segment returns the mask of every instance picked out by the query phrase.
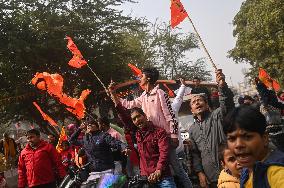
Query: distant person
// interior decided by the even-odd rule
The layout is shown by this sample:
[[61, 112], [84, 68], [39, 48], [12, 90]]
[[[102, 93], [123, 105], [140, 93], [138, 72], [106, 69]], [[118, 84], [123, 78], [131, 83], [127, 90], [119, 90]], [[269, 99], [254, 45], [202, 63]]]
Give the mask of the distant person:
[[212, 110], [213, 110], [217, 109], [220, 105], [219, 100], [219, 93], [217, 88], [213, 87], [211, 89], [211, 95], [210, 95], [212, 106]]
[[60, 157], [56, 150], [52, 145], [45, 141], [40, 138], [40, 133], [37, 129], [32, 129], [27, 132], [27, 139], [28, 143], [21, 153], [19, 157], [18, 170], [18, 187], [21, 188], [27, 187], [48, 188], [56, 188], [56, 181], [58, 177], [61, 181], [65, 177], [66, 173], [64, 167], [61, 162]]
[[0, 142], [0, 152], [4, 154], [6, 165], [7, 168], [11, 168], [16, 166], [17, 150], [17, 145], [14, 139], [10, 137], [9, 137], [8, 133], [4, 133], [3, 135], [3, 139]]
[[252, 96], [246, 95], [243, 97], [244, 101], [244, 105], [251, 105], [255, 102], [253, 98], [251, 97]]
[[48, 142], [54, 146], [55, 147], [56, 147], [58, 142], [55, 136], [56, 135], [50, 134], [48, 136]]

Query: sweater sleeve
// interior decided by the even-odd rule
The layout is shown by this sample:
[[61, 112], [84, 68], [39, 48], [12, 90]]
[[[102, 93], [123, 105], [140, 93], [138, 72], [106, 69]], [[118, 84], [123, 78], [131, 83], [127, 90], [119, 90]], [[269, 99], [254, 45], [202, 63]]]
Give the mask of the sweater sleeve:
[[163, 129], [162, 128], [160, 132], [159, 130], [159, 138], [158, 142], [159, 152], [159, 159], [157, 165], [156, 170], [160, 170], [163, 171], [168, 164], [169, 156], [170, 145], [169, 138], [165, 130]]
[[232, 91], [228, 88], [227, 84], [224, 85], [226, 86], [220, 87], [219, 88], [219, 94], [220, 92], [219, 99], [220, 107], [219, 107], [221, 111], [223, 117], [232, 109], [235, 107], [234, 101], [233, 99], [234, 95]]
[[124, 99], [120, 98], [119, 100], [122, 106], [128, 109], [131, 109], [135, 107], [142, 108], [142, 101], [143, 93], [140, 97], [133, 99], [135, 100], [129, 101], [126, 99]]
[[178, 138], [178, 123], [175, 116], [173, 109], [172, 111], [171, 103], [168, 96], [163, 90], [159, 89], [158, 88], [157, 93], [158, 97], [160, 101], [161, 108], [164, 116], [167, 122], [169, 127], [170, 127], [171, 138]]
[[19, 157], [18, 166], [18, 187], [20, 188], [24, 188], [27, 184], [27, 180], [26, 169], [25, 164], [22, 153]]
[[176, 115], [178, 113], [182, 103], [183, 103], [183, 98], [185, 91], [186, 87], [185, 85], [181, 85], [177, 93], [177, 94], [172, 103], [172, 108]]

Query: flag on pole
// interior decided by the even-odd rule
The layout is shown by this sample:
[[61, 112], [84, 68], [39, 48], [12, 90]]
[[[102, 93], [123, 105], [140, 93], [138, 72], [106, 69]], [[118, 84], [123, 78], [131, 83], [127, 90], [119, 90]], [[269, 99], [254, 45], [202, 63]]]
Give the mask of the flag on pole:
[[177, 26], [179, 24], [187, 17], [188, 17], [188, 15], [185, 9], [184, 10], [183, 4], [179, 1], [181, 0], [171, 0], [171, 27], [173, 28]]
[[44, 113], [36, 102], [33, 102], [33, 104], [38, 110], [41, 114], [44, 120], [48, 121], [50, 124], [51, 125], [55, 127], [56, 126], [58, 126], [56, 122], [45, 113]]
[[280, 85], [276, 80], [272, 79], [268, 73], [262, 68], [259, 68], [259, 78], [266, 87], [271, 88], [273, 88], [277, 93], [280, 89]]
[[71, 37], [67, 36], [66, 39], [68, 40], [67, 47], [72, 53], [73, 55], [72, 59], [70, 60], [68, 64], [73, 67], [76, 68], [80, 68], [87, 64], [86, 59], [85, 61], [81, 53], [74, 42], [73, 41]]
[[134, 75], [138, 77], [139, 76], [142, 74], [142, 71], [138, 68], [135, 66], [129, 63], [128, 65], [132, 71]]

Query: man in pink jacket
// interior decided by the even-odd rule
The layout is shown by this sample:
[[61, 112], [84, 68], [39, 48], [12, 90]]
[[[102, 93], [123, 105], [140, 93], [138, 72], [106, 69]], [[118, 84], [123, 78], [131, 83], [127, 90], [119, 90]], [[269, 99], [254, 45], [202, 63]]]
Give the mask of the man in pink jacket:
[[142, 108], [148, 120], [152, 122], [154, 125], [162, 128], [166, 130], [166, 132], [171, 139], [171, 144], [169, 154], [170, 160], [170, 164], [174, 165], [174, 169], [179, 169], [180, 173], [177, 174], [183, 183], [184, 187], [188, 188], [192, 187], [191, 183], [188, 177], [180, 165], [177, 166], [177, 159], [175, 151], [179, 144], [178, 135], [178, 123], [170, 101], [168, 95], [161, 89], [159, 89], [159, 86], [155, 84], [159, 77], [159, 73], [157, 69], [153, 68], [146, 68], [142, 70], [142, 74], [140, 77], [140, 85], [144, 90], [141, 96], [131, 101], [124, 99], [118, 99], [114, 92], [112, 93], [115, 101], [116, 99], [122, 106], [128, 109], [131, 109], [135, 107]]

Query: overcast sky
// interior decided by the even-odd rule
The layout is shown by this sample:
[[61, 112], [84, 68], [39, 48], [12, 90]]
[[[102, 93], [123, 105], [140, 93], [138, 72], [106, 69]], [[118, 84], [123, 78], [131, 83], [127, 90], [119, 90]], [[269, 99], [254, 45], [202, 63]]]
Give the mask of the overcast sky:
[[[218, 68], [222, 68], [227, 78], [228, 85], [231, 85], [230, 76], [235, 87], [238, 82], [243, 82], [244, 76], [242, 73], [241, 69], [249, 66], [245, 64], [235, 64], [232, 59], [227, 58], [228, 51], [233, 48], [235, 44], [235, 40], [232, 34], [233, 30], [232, 20], [240, 8], [241, 4], [244, 0], [181, 0], [184, 6], [199, 32], [213, 60], [216, 64]], [[132, 16], [141, 17], [146, 17], [149, 21], [153, 22], [158, 18], [159, 22], [170, 22], [170, 0], [137, 0], [138, 3], [127, 3], [122, 6], [122, 8], [126, 14], [131, 13]], [[186, 19], [178, 26], [183, 29], [181, 31], [185, 33], [194, 31], [190, 22]], [[207, 57], [202, 47], [198, 52], [188, 54], [194, 59], [202, 57]], [[213, 70], [212, 66], [208, 63], [208, 69]]]

